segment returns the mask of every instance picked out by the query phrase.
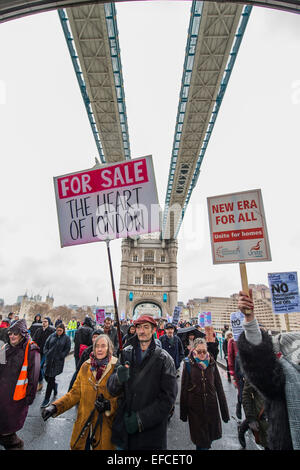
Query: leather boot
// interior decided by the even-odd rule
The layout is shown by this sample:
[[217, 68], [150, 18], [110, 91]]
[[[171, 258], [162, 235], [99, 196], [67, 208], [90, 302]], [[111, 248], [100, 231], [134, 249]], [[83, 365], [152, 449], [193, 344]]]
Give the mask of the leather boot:
[[6, 450], [24, 450], [24, 441], [18, 437], [16, 433], [12, 433], [12, 434], [5, 435], [1, 435], [0, 438], [0, 443], [5, 449]]

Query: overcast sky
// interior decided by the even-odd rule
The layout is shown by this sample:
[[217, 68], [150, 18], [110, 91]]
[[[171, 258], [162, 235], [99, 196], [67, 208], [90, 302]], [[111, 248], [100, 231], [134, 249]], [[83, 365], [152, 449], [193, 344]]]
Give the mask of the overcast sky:
[[[10, 304], [25, 292], [46, 296], [48, 292], [54, 295], [55, 304], [94, 304], [98, 295], [101, 304], [113, 304], [105, 243], [100, 242], [60, 249], [59, 233], [52, 177], [93, 167], [97, 151], [58, 17], [57, 12], [49, 12], [0, 24], [0, 148], [1, 152], [0, 213], [0, 297]], [[223, 102], [179, 236], [178, 265], [178, 300], [186, 302], [191, 298], [208, 296], [228, 296], [241, 288], [238, 264], [212, 265], [206, 197], [261, 188], [271, 249], [272, 262], [247, 263], [249, 283], [267, 283], [267, 272], [298, 271], [300, 260], [299, 184], [300, 62], [300, 15], [254, 7]], [[116, 4], [132, 159], [152, 153], [160, 203], [164, 204], [182, 74], [191, 2], [145, 2]], [[111, 242], [116, 287], [119, 286], [121, 252], [121, 240]]]

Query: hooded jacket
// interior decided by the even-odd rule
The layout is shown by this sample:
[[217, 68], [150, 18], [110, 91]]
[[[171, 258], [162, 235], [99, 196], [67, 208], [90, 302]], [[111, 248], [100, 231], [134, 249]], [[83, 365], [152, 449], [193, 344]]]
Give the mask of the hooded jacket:
[[62, 373], [63, 372], [64, 364], [65, 359], [69, 352], [71, 347], [71, 340], [65, 333], [59, 336], [55, 331], [47, 339], [45, 343], [43, 351], [45, 356], [45, 360], [44, 367], [45, 376], [54, 377]]
[[42, 327], [36, 330], [32, 338], [38, 345], [40, 349], [40, 351], [41, 357], [44, 353], [44, 346], [49, 336], [55, 332], [55, 328], [49, 325], [44, 331], [43, 327]]

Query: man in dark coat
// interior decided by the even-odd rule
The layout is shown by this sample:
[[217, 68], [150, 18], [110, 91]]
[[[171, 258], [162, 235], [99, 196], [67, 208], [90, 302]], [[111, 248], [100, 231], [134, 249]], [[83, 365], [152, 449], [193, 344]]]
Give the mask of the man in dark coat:
[[55, 381], [55, 377], [63, 372], [65, 358], [68, 355], [71, 348], [71, 342], [70, 338], [66, 335], [65, 331], [65, 327], [63, 323], [57, 326], [56, 331], [49, 336], [45, 343], [43, 351], [45, 355], [45, 363], [44, 367], [45, 379], [47, 382], [47, 387], [45, 395], [45, 399], [41, 405], [42, 408], [48, 406], [50, 402], [50, 397], [53, 390], [54, 392], [54, 397], [56, 397], [58, 389], [57, 383]]
[[[6, 450], [23, 449], [24, 444], [22, 440], [17, 436], [16, 432], [22, 428], [28, 413], [29, 406], [33, 403], [36, 393], [37, 386], [40, 368], [40, 355], [38, 346], [34, 343], [31, 343], [27, 328], [26, 321], [23, 319], [19, 320], [7, 330], [9, 341], [5, 347], [5, 356], [6, 362], [0, 360], [0, 443]], [[26, 367], [25, 358], [25, 353], [28, 342], [30, 342], [28, 348], [28, 363], [26, 377], [22, 377], [24, 381], [23, 390], [24, 399], [16, 395], [16, 390], [21, 386], [16, 384], [21, 381], [20, 376], [21, 369]], [[26, 379], [28, 381], [26, 386]]]
[[129, 450], [162, 450], [167, 448], [167, 428], [168, 416], [175, 402], [177, 393], [176, 370], [172, 357], [155, 343], [153, 335], [156, 325], [154, 318], [147, 315], [141, 315], [134, 323], [137, 333], [130, 343], [124, 350], [125, 365], [117, 364], [114, 372], [110, 377], [107, 384], [108, 391], [114, 396], [120, 396], [119, 405], [112, 429], [112, 442], [119, 448]]
[[45, 343], [48, 338], [51, 334], [55, 332], [55, 328], [54, 327], [49, 325], [49, 321], [47, 317], [45, 317], [42, 321], [42, 327], [37, 329], [34, 334], [32, 338], [37, 344], [39, 346], [40, 350], [41, 360], [40, 365], [40, 369], [39, 382], [37, 390], [38, 391], [42, 390], [43, 386], [43, 376], [44, 378], [43, 368], [45, 359], [44, 348]]
[[161, 344], [163, 349], [167, 351], [170, 354], [174, 361], [177, 372], [177, 377], [179, 377], [179, 371], [180, 365], [185, 356], [184, 352], [184, 348], [182, 342], [178, 336], [174, 335], [175, 330], [175, 326], [171, 323], [167, 323], [165, 327], [166, 334], [160, 337]]
[[114, 346], [114, 350], [113, 355], [116, 356], [117, 356], [117, 352], [119, 347], [118, 335], [117, 328], [113, 326], [112, 320], [110, 317], [106, 317], [104, 323], [104, 332], [111, 340]]
[[29, 329], [30, 335], [32, 339], [36, 331], [42, 327], [42, 321], [41, 316], [42, 315], [38, 314], [36, 315], [35, 315], [34, 319]]
[[76, 367], [79, 361], [80, 355], [80, 345], [91, 346], [92, 344], [92, 339], [93, 325], [92, 321], [90, 317], [86, 316], [82, 326], [76, 331], [74, 341], [74, 355]]
[[238, 308], [245, 314], [243, 325], [244, 330], [238, 338], [238, 347], [241, 364], [247, 379], [263, 396], [265, 404], [265, 412], [268, 419], [267, 442], [268, 448], [272, 450], [300, 450], [300, 404], [299, 400], [300, 394], [300, 332], [289, 332], [270, 337], [267, 332], [261, 330], [254, 313], [254, 304], [252, 298], [252, 290], [249, 288], [249, 295], [242, 290], [239, 294]]

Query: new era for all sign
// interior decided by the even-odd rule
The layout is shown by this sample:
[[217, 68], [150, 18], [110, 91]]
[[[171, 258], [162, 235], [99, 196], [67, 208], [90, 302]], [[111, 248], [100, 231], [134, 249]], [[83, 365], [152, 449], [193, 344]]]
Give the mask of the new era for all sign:
[[262, 197], [260, 189], [217, 196], [207, 198], [210, 230], [213, 262], [215, 264], [243, 262], [264, 261], [271, 261], [271, 257], [264, 212]]

